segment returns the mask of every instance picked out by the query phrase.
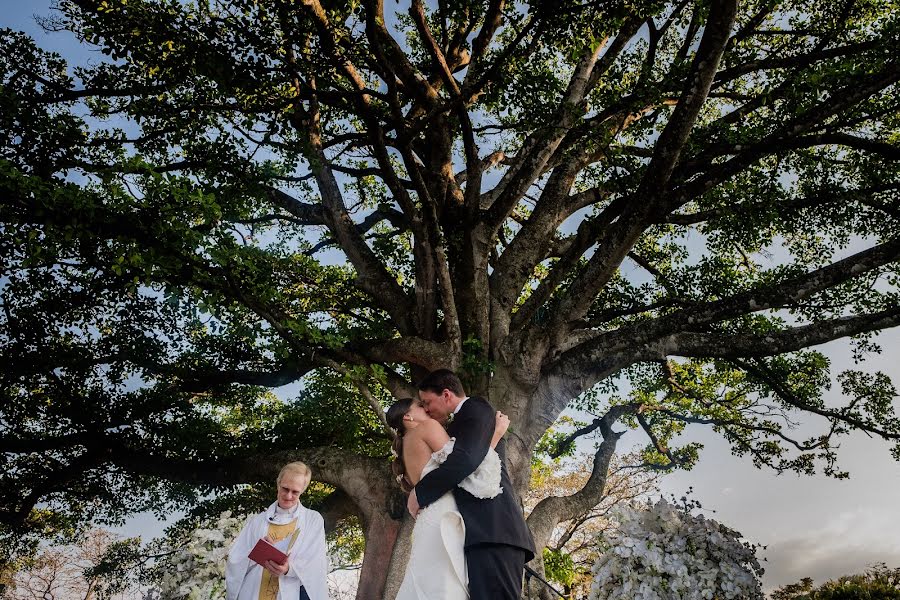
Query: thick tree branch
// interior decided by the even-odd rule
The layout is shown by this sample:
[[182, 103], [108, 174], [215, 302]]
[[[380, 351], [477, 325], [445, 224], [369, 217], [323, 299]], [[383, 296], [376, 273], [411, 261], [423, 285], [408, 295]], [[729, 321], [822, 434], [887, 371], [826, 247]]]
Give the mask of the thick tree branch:
[[623, 433], [614, 432], [612, 427], [621, 418], [635, 409], [632, 405], [619, 405], [610, 408], [604, 416], [599, 419], [598, 427], [603, 437], [603, 441], [595, 453], [591, 475], [581, 490], [569, 496], [551, 496], [538, 503], [528, 517], [527, 522], [532, 532], [537, 547], [547, 546], [553, 530], [559, 523], [570, 520], [585, 512], [600, 502], [606, 486], [610, 463], [614, 455], [618, 441]]
[[386, 28], [385, 23], [383, 0], [365, 0], [366, 33], [376, 57], [388, 76], [395, 77], [401, 81], [405, 89], [427, 108], [433, 106], [438, 97], [436, 89], [418, 71], [411, 63], [404, 51]]
[[[409, 224], [404, 214], [389, 207], [382, 206], [368, 215], [364, 220], [356, 225], [357, 233], [364, 238], [374, 227], [383, 222], [387, 221], [391, 223], [395, 229], [389, 233], [390, 238], [409, 230]], [[321, 241], [305, 253], [309, 255], [313, 255], [317, 252], [326, 247], [339, 245], [334, 238], [329, 237]]]
[[852, 405], [835, 410], [829, 409], [824, 406], [817, 406], [805, 401], [796, 394], [774, 373], [762, 361], [753, 359], [730, 359], [734, 364], [770, 387], [782, 401], [799, 410], [807, 411], [824, 417], [833, 422], [843, 422], [858, 430], [874, 434], [886, 440], [900, 440], [900, 433], [891, 432], [853, 416], [848, 409], [852, 409]]
[[[814, 196], [794, 198], [786, 201], [779, 206], [780, 210], [789, 212], [807, 208], [830, 205], [843, 202], [855, 202], [875, 208], [891, 215], [891, 208], [887, 206], [880, 206], [869, 197], [874, 194], [900, 189], [900, 184], [894, 185], [888, 184], [861, 189], [845, 190], [839, 193], [830, 194], [819, 197]], [[692, 213], [673, 213], [665, 216], [665, 222], [685, 226], [695, 225], [728, 216], [735, 216], [750, 212], [760, 207], [745, 202], [740, 204], [708, 209]], [[900, 213], [898, 213], [893, 217], [900, 218]]]
[[191, 460], [166, 455], [155, 449], [139, 448], [119, 444], [109, 448], [109, 454], [104, 458], [111, 464], [127, 472], [144, 476], [148, 475], [195, 485], [209, 485], [223, 487], [262, 481], [274, 481], [282, 465], [295, 460], [303, 461], [312, 469], [313, 479], [337, 487], [349, 495], [364, 514], [368, 515], [383, 509], [385, 498], [377, 493], [389, 494], [394, 491], [388, 488], [391, 477], [385, 476], [389, 469], [388, 463], [382, 459], [358, 455], [333, 447], [324, 447], [290, 450], [236, 458], [219, 457], [208, 460]]
[[[900, 79], [900, 63], [887, 63], [882, 70], [870, 75], [858, 77], [853, 83], [834, 93], [832, 97], [784, 124], [780, 128], [738, 152], [734, 156], [723, 163], [711, 166], [701, 175], [679, 186], [673, 194], [675, 207], [706, 192], [765, 156], [792, 148], [790, 144], [797, 144], [797, 138], [823, 124], [830, 118], [897, 83]], [[732, 113], [719, 120], [724, 122], [744, 109], [737, 109]], [[878, 143], [879, 149], [882, 153], [886, 150]], [[682, 173], [677, 173], [675, 178], [682, 178]], [[846, 142], [851, 140], [841, 137]]]
[[[667, 358], [647, 350], [650, 346], [663, 348], [673, 336], [691, 336], [687, 329], [696, 331], [717, 322], [768, 309], [789, 307], [803, 301], [816, 293], [838, 285], [900, 259], [900, 237], [816, 270], [776, 283], [759, 287], [702, 305], [694, 305], [654, 319], [613, 331], [600, 333], [581, 344], [562, 353], [550, 371], [560, 368], [571, 370], [573, 366], [564, 367], [568, 362], [589, 370], [591, 364], [597, 357], [625, 352], [635, 352], [635, 361], [653, 358]], [[710, 352], [726, 352], [727, 346], [711, 347]], [[727, 334], [697, 334], [722, 337], [726, 341]], [[835, 337], [844, 337], [860, 332], [851, 332]], [[837, 327], [839, 322], [825, 321]], [[872, 316], [863, 316], [858, 319], [864, 319]], [[734, 356], [744, 356], [739, 352]]]
[[628, 207], [629, 199], [621, 196], [612, 202], [596, 218], [583, 220], [576, 232], [564, 245], [564, 250], [563, 254], [547, 275], [513, 316], [511, 329], [516, 330], [523, 328], [535, 315], [567, 277], [571, 275], [572, 270], [584, 254], [596, 241], [597, 236], [619, 218]]
[[388, 439], [392, 439], [396, 435], [388, 424], [384, 410], [380, 402], [375, 397], [366, 381], [340, 364], [332, 361], [330, 367], [343, 375], [353, 383], [357, 388], [371, 409]]
[[639, 197], [650, 196], [656, 190], [664, 189], [679, 159], [680, 155], [709, 92], [725, 47], [731, 32], [737, 10], [737, 2], [733, 0], [715, 0], [712, 4], [706, 26], [689, 75], [677, 105], [673, 113], [655, 145], [654, 154], [646, 170], [646, 174], [637, 193]]
[[900, 308], [894, 308], [871, 314], [867, 314], [831, 319], [808, 325], [762, 334], [693, 333], [684, 332], [668, 336], [649, 346], [648, 350], [659, 358], [672, 355], [690, 357], [729, 358], [763, 357], [797, 351], [809, 347], [823, 344], [833, 340], [890, 328], [900, 325]]
[[469, 69], [477, 69], [479, 64], [502, 21], [502, 15], [505, 4], [505, 0], [491, 0], [481, 28], [472, 42], [472, 49], [469, 64]]
[[412, 303], [394, 277], [390, 274], [359, 233], [346, 209], [341, 191], [333, 172], [329, 166], [322, 150], [317, 124], [312, 115], [308, 122], [310, 143], [318, 159], [312, 166], [321, 195], [325, 222], [334, 237], [356, 269], [357, 273], [357, 283], [361, 289], [369, 293], [390, 316], [401, 332], [408, 333], [414, 331]]
[[592, 305], [597, 292], [609, 279], [649, 223], [653, 221], [653, 214], [669, 203], [664, 192], [692, 128], [705, 101], [731, 30], [737, 8], [736, 0], [718, 0], [713, 2], [705, 31], [679, 102], [656, 144], [654, 152], [628, 211], [618, 222], [606, 230], [594, 254], [569, 288], [548, 328], [554, 344], [558, 343], [571, 322], [581, 319]]
[[286, 193], [276, 188], [269, 188], [267, 191], [268, 196], [273, 205], [280, 207], [300, 221], [300, 223], [308, 225], [325, 225], [325, 220], [324, 209], [322, 205], [316, 204], [307, 204], [300, 201]]
[[143, 366], [151, 373], [159, 375], [174, 376], [178, 381], [178, 387], [186, 392], [195, 393], [203, 392], [231, 384], [237, 384], [275, 388], [295, 382], [316, 368], [323, 365], [319, 360], [293, 365], [285, 366], [277, 370], [269, 371], [260, 371], [245, 369], [227, 369], [211, 371], [206, 371], [194, 369], [189, 370], [160, 365]]
[[876, 140], [838, 132], [836, 133], [822, 133], [783, 138], [778, 140], [769, 139], [756, 144], [738, 144], [727, 146], [713, 146], [696, 157], [684, 162], [679, 173], [682, 177], [688, 177], [707, 168], [713, 159], [723, 156], [744, 154], [762, 156], [794, 150], [824, 146], [841, 146], [875, 154], [886, 160], [893, 161], [900, 160], [900, 146]]
[[[418, 337], [407, 336], [383, 340], [375, 340], [371, 339], [349, 344], [346, 350], [364, 358], [364, 362], [352, 361], [363, 365], [365, 361], [383, 364], [398, 364], [405, 363], [422, 366], [430, 371], [439, 368], [446, 363], [450, 349], [446, 344]], [[339, 356], [344, 356], [343, 351], [339, 351]]]
[[354, 516], [361, 518], [362, 516], [358, 508], [349, 495], [341, 490], [337, 490], [332, 493], [320, 504], [315, 508], [323, 516], [325, 530], [327, 534], [334, 530], [339, 522], [349, 517]]
[[490, 208], [484, 216], [491, 232], [499, 228], [522, 197], [540, 175], [569, 131], [583, 112], [582, 103], [591, 89], [591, 76], [602, 48], [598, 45], [581, 56], [550, 126], [531, 136], [523, 144], [521, 150], [517, 155], [516, 164], [509, 168], [493, 191], [488, 194]]
[[714, 90], [724, 84], [747, 74], [776, 69], [802, 69], [818, 62], [825, 61], [835, 58], [851, 56], [879, 48], [881, 44], [877, 41], [866, 41], [804, 54], [792, 56], [775, 56], [753, 61], [719, 71], [715, 76]]
[[10, 490], [3, 490], [0, 494], [0, 524], [14, 528], [24, 524], [31, 512], [43, 498], [64, 490], [75, 481], [84, 476], [87, 471], [101, 465], [105, 455], [100, 449], [92, 448], [76, 455], [64, 463], [54, 460], [48, 461], [57, 464], [45, 466], [45, 472], [35, 480], [26, 494], [16, 496], [16, 491]]

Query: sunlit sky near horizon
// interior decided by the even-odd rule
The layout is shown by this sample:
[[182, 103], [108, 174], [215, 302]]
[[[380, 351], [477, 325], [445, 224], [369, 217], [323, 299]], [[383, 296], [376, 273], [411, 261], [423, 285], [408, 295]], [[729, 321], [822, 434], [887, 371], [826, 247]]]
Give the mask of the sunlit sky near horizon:
[[[858, 572], [877, 562], [900, 568], [900, 464], [891, 458], [889, 443], [857, 433], [845, 438], [839, 452], [841, 467], [851, 473], [848, 480], [836, 480], [820, 476], [777, 475], [769, 471], [756, 469], [747, 457], [733, 457], [727, 444], [707, 426], [690, 426], [681, 441], [699, 441], [705, 445], [699, 464], [692, 471], [669, 474], [662, 481], [662, 492], [679, 496], [692, 487], [694, 496], [717, 519], [742, 532], [749, 541], [767, 546], [760, 554], [767, 559], [764, 583], [767, 590], [809, 576], [820, 582], [840, 575]], [[36, 39], [41, 48], [57, 51], [73, 65], [99, 59], [96, 52], [80, 45], [67, 33], [45, 33], [35, 22], [34, 15], [45, 16], [50, 13], [50, 0], [27, 2], [0, 0], [0, 26], [25, 31]], [[846, 369], [882, 370], [900, 385], [900, 328], [881, 333], [875, 340], [884, 348], [880, 355], [870, 355], [862, 365], [854, 364], [847, 340], [839, 340], [818, 348], [831, 359], [833, 376]], [[149, 515], [140, 515], [118, 530], [123, 533], [148, 537], [161, 534], [161, 526]], [[800, 424], [798, 437], [816, 431], [816, 423], [811, 417]], [[840, 387], [835, 384], [825, 397], [833, 404], [841, 402]], [[632, 434], [623, 437], [622, 446], [645, 443]]]

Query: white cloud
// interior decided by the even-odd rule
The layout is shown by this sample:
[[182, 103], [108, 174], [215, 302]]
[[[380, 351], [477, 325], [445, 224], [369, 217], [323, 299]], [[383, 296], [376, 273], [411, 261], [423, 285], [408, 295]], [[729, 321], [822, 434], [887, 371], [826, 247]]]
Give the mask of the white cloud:
[[821, 529], [770, 544], [766, 550], [759, 553], [767, 558], [765, 580], [766, 588], [773, 589], [782, 585], [795, 582], [804, 577], [811, 577], [818, 583], [844, 575], [859, 573], [878, 563], [885, 563], [890, 567], [900, 567], [900, 537], [896, 532], [900, 531], [900, 514], [892, 510], [861, 507], [853, 510], [842, 511], [823, 523]]

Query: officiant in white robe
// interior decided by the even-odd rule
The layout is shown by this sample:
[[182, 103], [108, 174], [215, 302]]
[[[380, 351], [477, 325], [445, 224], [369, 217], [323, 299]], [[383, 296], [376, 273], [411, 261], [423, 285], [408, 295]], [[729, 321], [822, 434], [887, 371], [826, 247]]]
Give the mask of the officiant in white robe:
[[[305, 464], [297, 462], [286, 464], [278, 476], [278, 500], [265, 510], [249, 520], [230, 549], [226, 566], [226, 600], [303, 600], [301, 589], [310, 600], [328, 600], [328, 589], [326, 579], [328, 568], [323, 518], [318, 512], [305, 508], [299, 501], [299, 497], [309, 484], [311, 472]], [[288, 562], [282, 566], [269, 560], [264, 567], [249, 559], [248, 555], [261, 538], [265, 538], [288, 555]]]

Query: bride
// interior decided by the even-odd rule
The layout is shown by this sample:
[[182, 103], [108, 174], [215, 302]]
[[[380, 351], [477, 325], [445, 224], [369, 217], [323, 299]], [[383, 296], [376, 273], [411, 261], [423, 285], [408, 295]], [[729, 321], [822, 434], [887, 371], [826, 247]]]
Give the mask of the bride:
[[[420, 512], [413, 529], [410, 556], [405, 575], [396, 600], [465, 600], [468, 596], [466, 568], [464, 550], [465, 526], [452, 493], [448, 492]], [[396, 401], [388, 410], [386, 416], [388, 424], [397, 432], [393, 448], [395, 456], [392, 468], [402, 489], [408, 493], [420, 479], [443, 463], [453, 450], [455, 439], [449, 437], [441, 424], [428, 416], [418, 400], [407, 398]], [[478, 498], [493, 498], [503, 491], [500, 486], [501, 469], [499, 456], [494, 449], [509, 426], [509, 417], [498, 411], [491, 446], [482, 464], [458, 485]]]

